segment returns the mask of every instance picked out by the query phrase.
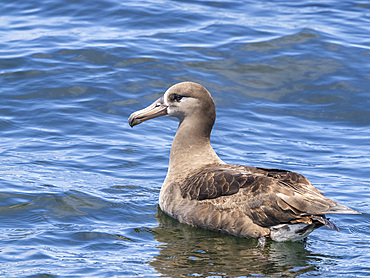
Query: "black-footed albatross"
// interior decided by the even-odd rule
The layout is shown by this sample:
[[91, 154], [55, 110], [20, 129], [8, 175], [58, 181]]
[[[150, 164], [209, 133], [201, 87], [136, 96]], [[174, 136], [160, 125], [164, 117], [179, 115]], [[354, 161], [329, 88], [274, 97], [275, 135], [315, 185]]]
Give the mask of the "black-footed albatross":
[[168, 172], [161, 189], [159, 197], [159, 205], [163, 212], [180, 222], [201, 228], [247, 238], [257, 238], [263, 245], [267, 238], [277, 241], [296, 241], [304, 238], [315, 229], [325, 225], [331, 229], [339, 231], [338, 227], [326, 218], [324, 214], [359, 214], [358, 212], [327, 198], [302, 175], [289, 171], [227, 164], [220, 159], [212, 147], [210, 141], [210, 135], [216, 116], [214, 103], [210, 93], [201, 85], [191, 82], [183, 82], [174, 85], [167, 90], [164, 95], [148, 107], [131, 114], [128, 121], [131, 127], [150, 119], [162, 116], [172, 116], [178, 118], [180, 122], [171, 147]]

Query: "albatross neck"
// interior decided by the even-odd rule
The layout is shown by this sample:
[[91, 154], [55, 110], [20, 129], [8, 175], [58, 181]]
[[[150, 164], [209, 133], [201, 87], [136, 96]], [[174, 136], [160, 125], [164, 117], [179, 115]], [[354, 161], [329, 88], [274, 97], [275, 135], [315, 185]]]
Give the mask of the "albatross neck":
[[176, 171], [177, 176], [180, 172], [184, 173], [190, 170], [194, 170], [200, 168], [205, 165], [217, 163], [223, 163], [221, 159], [217, 155], [211, 146], [210, 137], [211, 132], [214, 122], [214, 118], [205, 119], [200, 117], [194, 117], [190, 118], [186, 118], [182, 121], [180, 123], [171, 148], [169, 167], [169, 175], [172, 171]]

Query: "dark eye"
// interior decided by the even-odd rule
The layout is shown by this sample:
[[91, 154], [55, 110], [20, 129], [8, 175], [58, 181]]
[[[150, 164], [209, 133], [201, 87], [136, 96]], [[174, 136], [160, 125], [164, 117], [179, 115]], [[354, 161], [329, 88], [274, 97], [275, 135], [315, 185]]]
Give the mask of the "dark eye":
[[183, 96], [176, 94], [173, 95], [173, 100], [177, 101], [178, 103], [183, 97]]

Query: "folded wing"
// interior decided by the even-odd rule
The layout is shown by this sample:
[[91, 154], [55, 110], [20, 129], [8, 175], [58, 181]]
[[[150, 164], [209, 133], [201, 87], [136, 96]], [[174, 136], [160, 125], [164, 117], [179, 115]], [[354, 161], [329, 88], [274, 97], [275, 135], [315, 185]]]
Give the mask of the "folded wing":
[[336, 226], [325, 218], [324, 214], [337, 213], [356, 214], [359, 213], [327, 198], [317, 189], [303, 175], [288, 171], [276, 169], [258, 168], [233, 165], [210, 165], [188, 178], [181, 188], [182, 196], [186, 198], [206, 201], [211, 199], [213, 203], [217, 203], [219, 197], [228, 198], [234, 198], [232, 204], [242, 209], [244, 213], [250, 217], [254, 223], [263, 227], [267, 227], [287, 223], [312, 223], [312, 221], [317, 221], [335, 230], [339, 230]]

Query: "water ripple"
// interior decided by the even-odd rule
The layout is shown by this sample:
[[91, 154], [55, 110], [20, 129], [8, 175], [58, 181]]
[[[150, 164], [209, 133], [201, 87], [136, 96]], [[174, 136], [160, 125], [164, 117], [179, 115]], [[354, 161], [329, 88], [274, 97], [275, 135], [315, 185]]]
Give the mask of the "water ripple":
[[[364, 277], [368, 275], [369, 247], [369, 119], [369, 5], [363, 1], [298, 1], [205, 1], [201, 0], [121, 1], [111, 0], [47, 1], [42, 3], [14, 0], [3, 4], [0, 15], [0, 139], [1, 166], [0, 171], [0, 202], [1, 238], [0, 259], [4, 262], [0, 275], [7, 277], [36, 276], [94, 277], [133, 276], [185, 276], [189, 275], [231, 277], [250, 275], [265, 276], [323, 276]], [[341, 233], [332, 233], [324, 228], [315, 231], [305, 243], [269, 243], [265, 249], [256, 248], [256, 241], [232, 238], [182, 225], [157, 212], [159, 190], [167, 171], [169, 150], [178, 123], [172, 119], [155, 119], [132, 129], [127, 124], [127, 116], [158, 98], [173, 84], [187, 79], [205, 85], [215, 99], [218, 114], [212, 138], [213, 146], [222, 159], [230, 163], [287, 169], [303, 173], [330, 198], [361, 211], [362, 215], [348, 216], [336, 215], [331, 218], [341, 228]]]

